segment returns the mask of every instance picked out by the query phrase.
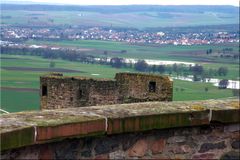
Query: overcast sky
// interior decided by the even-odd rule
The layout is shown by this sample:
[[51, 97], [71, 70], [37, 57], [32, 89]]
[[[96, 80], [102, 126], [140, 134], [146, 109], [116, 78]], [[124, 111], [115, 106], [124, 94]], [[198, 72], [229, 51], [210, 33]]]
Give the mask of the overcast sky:
[[119, 5], [138, 4], [150, 4], [155, 5], [153, 4], [162, 5], [230, 5], [239, 6], [239, 0], [2, 0], [5, 1], [16, 1], [21, 2], [25, 1], [52, 3], [70, 4], [87, 5]]

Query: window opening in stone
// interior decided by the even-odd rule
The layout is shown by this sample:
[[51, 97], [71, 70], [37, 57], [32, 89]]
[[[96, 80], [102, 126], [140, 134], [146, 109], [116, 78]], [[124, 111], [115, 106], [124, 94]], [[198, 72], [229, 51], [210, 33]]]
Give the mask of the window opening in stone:
[[83, 91], [81, 90], [79, 90], [79, 97], [82, 98], [83, 96]]
[[156, 82], [152, 81], [150, 81], [149, 84], [149, 92], [156, 92]]
[[43, 85], [42, 88], [42, 96], [47, 96], [47, 86]]

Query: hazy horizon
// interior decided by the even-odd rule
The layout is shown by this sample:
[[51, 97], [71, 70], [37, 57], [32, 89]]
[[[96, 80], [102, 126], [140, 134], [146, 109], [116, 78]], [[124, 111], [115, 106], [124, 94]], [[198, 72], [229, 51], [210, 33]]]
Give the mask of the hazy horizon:
[[239, 6], [239, 4], [238, 0], [210, 0], [212, 1], [206, 0], [199, 1], [191, 0], [180, 0], [182, 1], [176, 0], [167, 0], [169, 1], [161, 0], [157, 0], [159, 1], [153, 0], [123, 0], [119, 1], [105, 0], [91, 0], [87, 1], [83, 0], [61, 0], [61, 2], [60, 2], [56, 0], [2, 0], [1, 4], [2, 3], [22, 3], [20, 4], [29, 3], [43, 3], [48, 4], [67, 5], [224, 5]]

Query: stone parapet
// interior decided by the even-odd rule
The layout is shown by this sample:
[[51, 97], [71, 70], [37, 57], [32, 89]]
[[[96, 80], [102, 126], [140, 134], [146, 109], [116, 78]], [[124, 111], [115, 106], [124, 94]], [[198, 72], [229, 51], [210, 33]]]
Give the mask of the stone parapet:
[[[213, 100], [184, 102], [148, 102], [140, 103], [122, 104], [86, 107], [61, 109], [53, 110], [35, 111], [14, 113], [2, 115], [0, 119], [1, 125], [1, 151], [37, 144], [43, 144], [57, 141], [69, 138], [92, 137], [104, 136], [108, 135], [146, 131], [157, 129], [167, 129], [179, 127], [191, 127], [196, 126], [209, 125], [213, 123], [232, 124], [240, 122], [240, 113], [239, 100], [235, 99], [226, 99], [224, 100]], [[164, 142], [158, 141], [156, 146], [160, 145]], [[229, 130], [232, 128], [226, 128]]]

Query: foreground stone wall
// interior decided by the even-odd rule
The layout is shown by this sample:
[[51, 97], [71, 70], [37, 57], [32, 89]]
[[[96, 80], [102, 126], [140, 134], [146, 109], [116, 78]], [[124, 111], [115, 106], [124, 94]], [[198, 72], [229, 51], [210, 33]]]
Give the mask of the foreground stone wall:
[[240, 135], [239, 137], [240, 125], [240, 108], [238, 99], [225, 99], [223, 100], [215, 100], [184, 102], [151, 102], [124, 104], [72, 108], [25, 112], [6, 114], [0, 117], [1, 158], [6, 159], [10, 158], [17, 159], [27, 158], [28, 159], [72, 159], [85, 158], [89, 159], [98, 158], [116, 158], [120, 159], [125, 158], [155, 158], [159, 159], [163, 158], [188, 159], [190, 158], [197, 159], [226, 158], [237, 157], [240, 151], [239, 147]]
[[240, 129], [238, 124], [230, 124], [226, 125], [218, 124], [210, 124], [212, 125], [198, 127], [169, 129], [161, 130], [154, 130], [145, 132], [137, 133], [120, 134], [102, 137], [71, 139], [67, 139], [60, 142], [56, 142], [25, 147], [6, 151], [1, 153], [3, 159], [64, 159], [131, 159], [135, 158], [148, 159], [226, 159], [238, 159], [240, 155], [240, 137], [239, 133]]
[[130, 73], [118, 73], [115, 78], [115, 80], [103, 79], [95, 79], [79, 77], [65, 77], [60, 74], [47, 75], [40, 78], [41, 102], [41, 108], [44, 109], [66, 108], [75, 107], [90, 106], [110, 104], [116, 104], [137, 102], [154, 101], [172, 101], [172, 81], [167, 77], [160, 76], [154, 75], [138, 74]]

